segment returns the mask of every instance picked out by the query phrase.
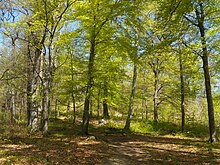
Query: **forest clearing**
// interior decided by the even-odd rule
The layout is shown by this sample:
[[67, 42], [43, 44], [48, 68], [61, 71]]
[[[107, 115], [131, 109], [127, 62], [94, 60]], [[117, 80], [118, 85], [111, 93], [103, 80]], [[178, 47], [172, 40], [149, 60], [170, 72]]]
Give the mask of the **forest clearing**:
[[111, 132], [106, 132], [107, 126], [98, 128], [98, 124], [93, 125], [90, 136], [83, 136], [79, 135], [80, 131], [80, 127], [76, 126], [74, 127], [70, 122], [62, 120], [51, 120], [51, 133], [48, 137], [44, 137], [39, 133], [31, 135], [24, 130], [25, 126], [18, 126], [4, 125], [3, 129], [1, 129], [0, 144], [0, 164], [8, 165], [13, 164], [29, 165], [30, 164], [36, 165], [57, 164], [70, 164], [79, 165], [83, 164], [88, 165], [122, 165], [171, 164], [175, 165], [178, 164], [209, 164], [216, 165], [220, 163], [220, 144], [218, 143], [212, 144], [199, 137], [190, 138], [182, 135], [178, 135], [178, 131], [175, 136], [169, 132], [166, 133], [158, 131], [158, 134], [144, 134], [131, 132], [125, 133], [112, 129]]
[[52, 0], [0, 0], [0, 149], [0, 164], [74, 164], [78, 165], [85, 164], [109, 165], [170, 164], [220, 164], [220, 150], [218, 133], [220, 124], [220, 0]]

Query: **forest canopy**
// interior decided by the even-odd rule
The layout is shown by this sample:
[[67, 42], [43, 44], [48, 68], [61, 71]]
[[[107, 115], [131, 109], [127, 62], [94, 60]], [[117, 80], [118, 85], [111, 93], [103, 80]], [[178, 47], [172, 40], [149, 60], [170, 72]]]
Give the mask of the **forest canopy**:
[[[0, 0], [0, 110], [1, 120], [16, 123], [24, 122], [32, 134], [40, 130], [45, 137], [50, 133], [49, 121], [53, 118], [69, 119], [73, 124], [80, 123], [82, 127], [81, 133], [85, 135], [89, 133], [91, 119], [115, 121], [122, 121], [124, 131], [135, 130], [134, 123], [146, 123], [140, 127], [146, 128], [147, 122], [157, 125], [161, 123], [170, 123], [178, 125], [180, 131], [186, 132], [188, 126], [194, 126], [196, 122], [209, 128], [209, 142], [218, 142], [217, 131], [220, 119], [220, 103], [219, 72], [220, 59], [219, 38], [220, 26], [219, 16], [220, 0], [137, 0], [133, 1], [117, 0], [22, 0]], [[112, 126], [115, 126], [117, 122], [112, 122]]]

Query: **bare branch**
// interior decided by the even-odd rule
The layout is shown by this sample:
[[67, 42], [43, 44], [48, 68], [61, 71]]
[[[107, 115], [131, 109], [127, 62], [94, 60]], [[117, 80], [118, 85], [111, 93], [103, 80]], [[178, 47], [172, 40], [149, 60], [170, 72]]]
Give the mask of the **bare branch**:
[[7, 71], [8, 73], [9, 69], [6, 69], [3, 73], [0, 79], [1, 80], [3, 80], [4, 77]]

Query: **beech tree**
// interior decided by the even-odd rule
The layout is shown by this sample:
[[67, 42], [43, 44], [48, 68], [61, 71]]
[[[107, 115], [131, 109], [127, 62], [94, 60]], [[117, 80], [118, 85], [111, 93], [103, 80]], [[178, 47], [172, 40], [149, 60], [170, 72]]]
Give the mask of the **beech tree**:
[[[216, 133], [214, 106], [218, 105], [217, 101], [218, 91], [217, 86], [219, 75], [219, 39], [219, 24], [218, 13], [219, 1], [215, 0], [208, 1], [202, 0], [184, 0], [175, 1], [171, 0], [145, 1], [97, 0], [93, 1], [89, 0], [80, 1], [74, 0], [31, 0], [27, 2], [16, 0], [1, 0], [0, 5], [0, 64], [0, 94], [3, 119], [7, 122], [7, 116], [13, 122], [25, 120], [31, 132], [41, 130], [44, 136], [48, 136], [49, 130], [48, 125], [49, 117], [71, 119], [75, 125], [82, 118], [82, 133], [86, 136], [89, 132], [89, 124], [91, 117], [97, 115], [97, 120], [102, 115], [111, 124], [115, 117], [123, 120], [125, 130], [133, 129], [132, 118], [145, 123], [145, 117], [149, 122], [154, 121], [159, 126], [158, 122], [166, 122], [181, 123], [182, 132], [188, 129], [191, 122], [209, 120], [210, 142], [214, 142], [218, 140]], [[204, 94], [207, 100], [208, 118], [204, 117], [205, 109]], [[216, 99], [214, 103], [212, 98], [213, 92]]]
[[192, 41], [197, 42], [200, 40], [200, 45], [199, 49], [202, 50], [198, 53], [202, 60], [203, 64], [204, 75], [206, 94], [208, 110], [209, 123], [210, 137], [210, 142], [213, 142], [218, 141], [215, 124], [214, 113], [214, 109], [212, 97], [211, 82], [209, 66], [209, 54], [208, 50], [209, 44], [207, 44], [207, 32], [210, 28], [205, 25], [208, 24], [212, 24], [215, 17], [213, 13], [214, 13], [218, 10], [216, 10], [216, 5], [218, 5], [218, 1], [212, 1], [208, 2], [198, 0], [200, 1], [180, 1], [173, 3], [169, 2], [167, 3], [166, 1], [166, 5], [162, 2], [163, 7], [161, 6], [162, 11], [164, 11], [164, 13], [167, 17], [166, 22], [175, 23], [177, 26], [176, 21], [178, 21], [183, 19], [187, 20], [189, 25], [194, 27], [197, 28], [197, 34], [198, 32], [200, 36], [196, 35], [195, 36], [198, 40], [195, 39]]

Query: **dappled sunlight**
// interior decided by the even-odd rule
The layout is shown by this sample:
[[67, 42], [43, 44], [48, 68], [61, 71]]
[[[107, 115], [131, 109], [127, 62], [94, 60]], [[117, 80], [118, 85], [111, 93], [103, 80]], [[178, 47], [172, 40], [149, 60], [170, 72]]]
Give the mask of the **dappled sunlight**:
[[[97, 130], [94, 127], [94, 132], [88, 136], [82, 136], [75, 132], [75, 134], [71, 133], [73, 127], [69, 126], [66, 121], [59, 121], [58, 124], [52, 125], [52, 132], [47, 138], [38, 133], [33, 135], [24, 134], [20, 137], [21, 133], [14, 131], [14, 135], [10, 135], [10, 132], [4, 135], [0, 141], [0, 165], [5, 163], [26, 165], [33, 164], [74, 164], [78, 165], [85, 164], [110, 165], [124, 165], [167, 164], [220, 164], [220, 148], [219, 143], [212, 144], [205, 142], [198, 138], [190, 138], [174, 136], [158, 136], [147, 134], [124, 133], [119, 129], [110, 128], [111, 133], [104, 130], [108, 128]], [[64, 128], [60, 127], [63, 125], [67, 126]], [[80, 128], [76, 126], [76, 130]], [[55, 131], [57, 127], [59, 131]]]
[[23, 145], [9, 144], [4, 144], [6, 145], [2, 145], [1, 144], [0, 149], [7, 151], [12, 150], [18, 150], [25, 149], [33, 147], [33, 145], [25, 145], [21, 144]]
[[200, 145], [198, 145], [199, 141], [194, 144], [189, 140], [183, 139], [179, 139], [163, 137], [156, 137], [132, 135], [126, 137], [114, 135], [107, 137], [108, 139], [110, 149], [109, 150], [109, 154], [112, 156], [108, 159], [104, 159], [103, 164], [112, 162], [113, 164], [119, 162], [124, 165], [129, 164], [133, 165], [146, 164], [161, 164], [165, 163], [178, 164], [207, 164], [211, 163], [218, 164], [220, 163], [219, 159], [220, 157], [219, 153], [220, 149], [215, 149], [213, 148], [209, 150], [204, 142], [200, 142]]

